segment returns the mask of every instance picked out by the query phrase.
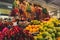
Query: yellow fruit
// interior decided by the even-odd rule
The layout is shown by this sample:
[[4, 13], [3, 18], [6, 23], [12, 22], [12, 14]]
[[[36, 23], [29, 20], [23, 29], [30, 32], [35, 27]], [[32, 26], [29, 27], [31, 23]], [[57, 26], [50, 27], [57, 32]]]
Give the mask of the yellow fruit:
[[41, 35], [39, 36], [36, 37], [38, 38], [43, 38]]
[[34, 36], [34, 40], [37, 40], [37, 36]]
[[42, 26], [40, 27], [38, 28], [41, 29], [44, 27]]
[[39, 32], [39, 34], [42, 34], [42, 32]]
[[43, 23], [40, 24], [43, 25]]
[[47, 21], [43, 21], [43, 23], [47, 23]]

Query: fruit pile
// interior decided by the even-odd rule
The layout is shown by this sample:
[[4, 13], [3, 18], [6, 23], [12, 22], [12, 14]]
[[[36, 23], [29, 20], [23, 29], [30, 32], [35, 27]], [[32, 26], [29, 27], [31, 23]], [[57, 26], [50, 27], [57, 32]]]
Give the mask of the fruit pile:
[[54, 17], [55, 18], [50, 18], [49, 22], [50, 21], [51, 23], [52, 21], [55, 27], [58, 26], [59, 22], [60, 23], [58, 19]]
[[39, 29], [39, 34], [36, 34], [36, 36], [34, 36], [35, 40], [56, 40], [57, 37], [57, 40], [60, 40], [59, 37], [60, 39], [60, 28], [59, 23], [60, 23], [58, 19], [54, 18], [50, 18], [50, 20], [48, 21], [44, 21], [40, 23], [41, 27], [40, 29], [39, 27], [40, 31]]
[[33, 34], [37, 32], [38, 32], [38, 33], [34, 35], [34, 40], [56, 40], [57, 36], [59, 39], [60, 35], [60, 30], [59, 32], [60, 28], [55, 28], [58, 27], [59, 23], [60, 23], [58, 19], [56, 18], [50, 18], [50, 20], [49, 21], [45, 21], [41, 22], [36, 20], [32, 20], [31, 23], [33, 25], [29, 25], [24, 29], [27, 30], [31, 33]]
[[[13, 9], [10, 15], [13, 16], [15, 18], [16, 16], [18, 16], [18, 21], [21, 21], [21, 22], [18, 22], [17, 26], [14, 25], [14, 26], [11, 26], [12, 28], [9, 29], [9, 28], [6, 27], [6, 28], [2, 29], [2, 31], [0, 31], [0, 40], [56, 40], [56, 36], [60, 36], [60, 31], [58, 31], [55, 27], [60, 27], [60, 25], [59, 25], [60, 21], [58, 19], [55, 18], [50, 18], [49, 14], [48, 13], [46, 9], [39, 6], [37, 7], [37, 6], [34, 7], [34, 5], [33, 4], [31, 5], [27, 2], [23, 0], [15, 0], [13, 4]], [[24, 27], [26, 29], [21, 29], [20, 27], [22, 26], [25, 26], [28, 25], [26, 28]], [[25, 22], [26, 20], [29, 20], [30, 23]], [[38, 33], [36, 35], [31, 35], [32, 34]], [[43, 22], [38, 21], [38, 20], [41, 20]], [[35, 11], [32, 11], [32, 10], [35, 10]], [[34, 18], [37, 20], [34, 20]], [[36, 16], [36, 19], [35, 16]], [[42, 12], [42, 11], [44, 11]], [[20, 24], [18, 25], [18, 24]], [[8, 26], [10, 26], [8, 25]], [[33, 38], [33, 37], [35, 37]], [[43, 14], [42, 14], [43, 13]], [[36, 14], [36, 15], [35, 15]], [[50, 20], [49, 19], [50, 19]], [[43, 20], [43, 21], [42, 20]], [[17, 22], [17, 21], [16, 21]], [[31, 21], [31, 22], [30, 21]], [[15, 23], [15, 22], [14, 22]], [[29, 25], [28, 24], [29, 24]]]
[[40, 29], [41, 25], [29, 25], [24, 29], [27, 30], [31, 33], [34, 33], [39, 32], [39, 27]]
[[56, 32], [54, 25], [52, 22], [44, 22], [40, 24], [44, 27], [40, 28], [39, 32], [40, 33], [36, 35], [38, 36], [34, 36], [35, 40], [55, 40], [55, 36]]
[[41, 28], [40, 21], [36, 20], [32, 20], [30, 23], [30, 25], [29, 25], [24, 29], [27, 30], [31, 33], [33, 34], [34, 33], [39, 32], [39, 28]]
[[0, 40], [34, 40], [33, 36], [27, 31], [22, 29], [23, 28], [21, 28], [17, 26], [12, 26], [14, 27], [10, 29], [6, 27], [3, 29], [2, 30], [1, 32], [0, 30]]
[[56, 27], [56, 32], [57, 30], [56, 37], [60, 37], [60, 27]]

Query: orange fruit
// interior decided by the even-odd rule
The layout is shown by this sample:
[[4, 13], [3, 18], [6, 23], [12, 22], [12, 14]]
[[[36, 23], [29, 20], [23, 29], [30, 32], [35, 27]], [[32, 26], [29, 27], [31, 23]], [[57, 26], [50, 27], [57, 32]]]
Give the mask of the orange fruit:
[[26, 30], [29, 30], [29, 27], [26, 27]]
[[39, 28], [35, 29], [38, 31], [39, 31]]
[[33, 31], [33, 29], [28, 30], [32, 33]]
[[29, 25], [27, 26], [30, 28], [33, 26]]
[[37, 32], [37, 29], [33, 28], [33, 32]]
[[32, 26], [32, 29], [36, 28], [34, 27], [36, 26]]

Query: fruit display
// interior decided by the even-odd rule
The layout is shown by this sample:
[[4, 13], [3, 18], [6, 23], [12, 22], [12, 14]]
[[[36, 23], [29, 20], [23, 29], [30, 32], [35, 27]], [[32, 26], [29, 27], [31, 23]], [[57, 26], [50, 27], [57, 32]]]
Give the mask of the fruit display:
[[10, 29], [6, 27], [3, 29], [2, 30], [1, 32], [0, 30], [0, 40], [26, 40], [24, 39], [29, 40], [34, 40], [33, 36], [26, 30], [24, 30], [21, 28], [17, 26], [14, 26], [14, 27]]
[[29, 25], [24, 29], [27, 30], [31, 33], [34, 33], [39, 32], [39, 28], [41, 28], [41, 25]]
[[[40, 28], [39, 32], [40, 33], [36, 35], [38, 36], [34, 36], [35, 39], [38, 40], [55, 40], [55, 35], [56, 37], [55, 33], [56, 35], [56, 30], [53, 23], [51, 22], [47, 22], [49, 21], [45, 22], [44, 22], [40, 24], [44, 27]], [[35, 38], [35, 37], [36, 37], [37, 38]]]
[[[59, 22], [60, 23], [58, 19], [56, 18], [50, 18], [50, 20], [48, 21], [38, 22], [37, 20], [33, 20], [31, 21], [32, 25], [31, 24], [26, 27], [25, 30], [28, 30], [32, 35], [33, 33], [34, 39], [35, 40], [59, 40], [60, 36], [60, 30], [59, 32], [60, 28], [60, 27], [58, 27]], [[35, 33], [36, 33], [36, 34], [35, 35]]]
[[[60, 27], [59, 29], [60, 25], [60, 20], [58, 20], [58, 19], [54, 17], [55, 18], [50, 18], [50, 17], [46, 9], [47, 8], [40, 7], [39, 5], [31, 4], [30, 3], [25, 1], [26, 0], [14, 0], [13, 7], [13, 8], [10, 15], [10, 16], [14, 17], [10, 20], [12, 21], [8, 21], [5, 19], [4, 21], [0, 20], [0, 40], [60, 40]], [[34, 10], [36, 11], [31, 11]], [[32, 8], [33, 8], [33, 9], [32, 10]], [[9, 23], [10, 22], [12, 23]]]
[[52, 21], [55, 27], [59, 27], [60, 21], [59, 19], [58, 21], [58, 19], [54, 17], [55, 18], [50, 18], [49, 22], [50, 21], [51, 23]]

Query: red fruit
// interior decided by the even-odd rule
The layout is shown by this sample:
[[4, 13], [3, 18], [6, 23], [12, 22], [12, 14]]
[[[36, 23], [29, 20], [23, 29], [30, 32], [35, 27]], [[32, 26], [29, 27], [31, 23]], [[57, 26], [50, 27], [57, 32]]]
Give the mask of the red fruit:
[[13, 29], [17, 32], [18, 32], [22, 30], [23, 29], [17, 26], [13, 26], [15, 27]]
[[3, 33], [1, 31], [0, 33], [0, 40], [2, 40], [4, 37]]
[[19, 28], [16, 26], [15, 25], [13, 29], [16, 33], [19, 32]]
[[9, 32], [10, 36], [15, 35], [15, 32], [12, 28]]
[[23, 33], [28, 34], [29, 34], [29, 31], [28, 30], [24, 30]]
[[7, 35], [9, 31], [10, 30], [6, 27], [5, 27], [2, 32], [3, 33], [5, 34], [3, 35]]

